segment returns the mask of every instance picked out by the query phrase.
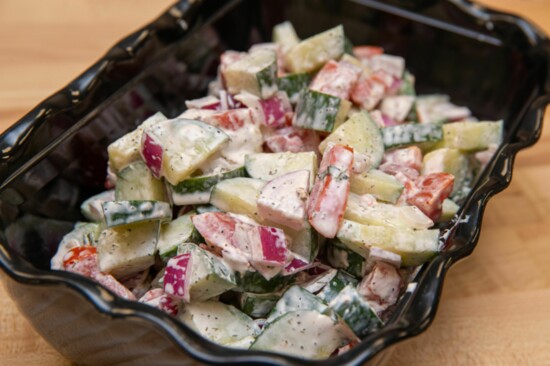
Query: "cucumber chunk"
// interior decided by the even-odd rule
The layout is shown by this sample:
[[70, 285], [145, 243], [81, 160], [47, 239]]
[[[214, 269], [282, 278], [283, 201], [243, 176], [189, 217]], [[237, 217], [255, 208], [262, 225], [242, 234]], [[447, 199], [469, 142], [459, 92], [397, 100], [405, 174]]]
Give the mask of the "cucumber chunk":
[[268, 314], [273, 308], [281, 296], [281, 293], [270, 293], [260, 294], [248, 292], [238, 293], [238, 298], [239, 308], [246, 314], [253, 317], [259, 318], [265, 318]]
[[366, 273], [366, 259], [353, 251], [347, 248], [336, 240], [332, 240], [326, 244], [326, 255], [328, 263], [334, 268], [341, 269], [360, 279]]
[[341, 270], [338, 270], [335, 276], [326, 284], [318, 295], [322, 299], [328, 303], [330, 303], [346, 286], [350, 285], [355, 287], [359, 281], [351, 275]]
[[103, 209], [102, 207], [103, 203], [115, 200], [115, 190], [108, 190], [95, 195], [87, 199], [81, 204], [80, 208], [82, 213], [84, 217], [91, 221], [97, 222], [104, 221]]
[[170, 222], [166, 223], [161, 226], [159, 239], [157, 249], [160, 256], [164, 261], [166, 261], [177, 253], [178, 247], [180, 244], [192, 242], [193, 243], [198, 243], [200, 239], [200, 235], [194, 226], [191, 220], [192, 215], [197, 214], [193, 211], [191, 211]]
[[143, 132], [146, 129], [159, 123], [168, 120], [162, 113], [158, 112], [147, 119], [134, 130], [121, 137], [109, 145], [108, 149], [109, 161], [109, 166], [114, 173], [116, 173], [132, 162], [140, 160], [140, 148]]
[[380, 226], [364, 225], [345, 219], [337, 235], [338, 239], [347, 247], [366, 258], [368, 258], [369, 252], [369, 247], [373, 246], [401, 255], [403, 266], [414, 266], [422, 264], [431, 259], [439, 250], [439, 230], [413, 230], [402, 228], [394, 228], [386, 226]]
[[380, 200], [392, 203], [396, 203], [400, 196], [405, 186], [396, 178], [379, 170], [374, 169], [361, 174], [352, 174], [350, 180], [350, 188], [351, 192], [361, 195], [366, 194], [370, 194], [379, 200]]
[[251, 346], [250, 350], [260, 350], [286, 354], [309, 359], [323, 359], [327, 358], [338, 348], [350, 341], [344, 330], [339, 325], [338, 320], [331, 316], [325, 315], [313, 310], [299, 310], [284, 314], [266, 327]]
[[316, 177], [318, 164], [316, 152], [300, 152], [298, 153], [286, 152], [280, 153], [261, 153], [247, 154], [245, 160], [245, 166], [247, 173], [250, 177], [266, 181], [270, 181], [289, 172], [300, 170], [308, 170], [310, 174], [310, 188], [313, 184], [313, 178]]
[[195, 244], [189, 243], [183, 243], [178, 246], [177, 254], [191, 253], [193, 257], [191, 272], [190, 291], [190, 298], [192, 302], [200, 301], [204, 301], [219, 295], [229, 290], [233, 289], [236, 285], [235, 273], [219, 258]]
[[468, 158], [458, 149], [446, 148], [442, 148], [431, 151], [424, 156], [422, 166], [422, 175], [427, 175], [433, 173], [445, 172], [454, 175], [454, 180], [452, 196], [461, 190], [470, 173]]
[[456, 214], [459, 210], [460, 206], [450, 199], [446, 199], [443, 201], [442, 208], [442, 212], [441, 216], [439, 220], [441, 222], [447, 222], [451, 220]]
[[228, 66], [223, 72], [223, 76], [229, 93], [236, 94], [245, 91], [264, 99], [271, 97], [277, 90], [277, 60], [275, 51], [265, 49], [259, 49], [248, 54], [242, 58]]
[[251, 318], [234, 307], [217, 301], [207, 301], [187, 304], [179, 316], [181, 321], [204, 337], [213, 342], [230, 347], [235, 346], [238, 348], [247, 348], [253, 339], [260, 331], [259, 327]]
[[261, 190], [265, 184], [265, 181], [249, 178], [233, 178], [218, 182], [211, 193], [210, 204], [220, 209], [220, 210], [249, 216], [257, 221], [262, 221], [258, 212], [257, 201]]
[[503, 130], [503, 121], [497, 121], [496, 122], [484, 121], [476, 122], [470, 121], [443, 124], [444, 142], [444, 147], [459, 149], [466, 152], [474, 152], [487, 149], [492, 145], [498, 145], [502, 142]]
[[211, 175], [195, 177], [186, 179], [176, 185], [169, 185], [170, 190], [174, 204], [179, 205], [185, 205], [204, 204], [209, 202], [212, 190], [216, 184], [222, 180], [246, 176], [246, 171], [244, 167], [236, 168], [222, 173]]
[[287, 51], [299, 43], [300, 41], [292, 24], [289, 20], [276, 25], [273, 29], [272, 34], [272, 38], [273, 42], [274, 42], [282, 47], [283, 52]]
[[285, 288], [295, 282], [295, 275], [284, 276], [278, 275], [267, 280], [258, 272], [247, 271], [243, 273], [237, 272], [235, 273], [237, 285], [235, 291], [259, 293], [271, 293], [283, 290]]
[[269, 323], [289, 312], [300, 310], [314, 310], [320, 313], [324, 312], [328, 308], [327, 304], [318, 297], [306, 290], [296, 285], [289, 288], [278, 301], [268, 316], [267, 321]]
[[291, 72], [310, 72], [319, 68], [330, 60], [336, 60], [340, 58], [344, 52], [345, 40], [343, 26], [340, 25], [333, 28], [306, 39], [302, 41], [290, 49], [285, 55], [285, 59], [286, 65]]
[[371, 307], [356, 290], [355, 286], [348, 284], [339, 294], [330, 301], [329, 306], [332, 309], [344, 320], [357, 336], [362, 337], [378, 329], [382, 324], [382, 323], [375, 311]]
[[99, 269], [103, 272], [109, 273], [118, 279], [145, 270], [154, 264], [154, 256], [158, 239], [160, 223], [156, 222], [150, 222], [105, 229], [100, 235], [97, 248]]
[[115, 201], [105, 202], [102, 204], [103, 212], [106, 224], [109, 227], [113, 227], [149, 221], [169, 221], [172, 217], [172, 209], [167, 202], [136, 200], [131, 201]]
[[155, 178], [147, 166], [143, 161], [138, 161], [130, 164], [120, 171], [117, 175], [117, 181], [115, 191], [115, 201], [136, 200], [167, 201], [165, 192], [164, 185], [159, 179]]
[[295, 114], [292, 122], [294, 126], [302, 128], [315, 130], [323, 132], [330, 132], [345, 121], [351, 106], [350, 102], [331, 95], [307, 89], [304, 89], [301, 93], [297, 104]]
[[443, 140], [443, 129], [440, 124], [431, 123], [423, 124], [406, 123], [399, 125], [386, 127], [381, 129], [384, 143], [386, 149], [411, 145], [414, 144], [430, 142], [437, 142]]
[[289, 74], [278, 78], [277, 82], [279, 90], [286, 92], [289, 99], [292, 104], [296, 104], [298, 102], [301, 91], [307, 88], [311, 81], [311, 76], [307, 73], [297, 73], [295, 74]]
[[350, 117], [349, 119], [334, 130], [319, 146], [320, 153], [324, 152], [329, 143], [347, 145], [353, 148], [355, 154], [361, 154], [366, 155], [369, 167], [375, 167], [379, 165], [382, 160], [384, 153], [384, 144], [382, 140], [382, 136], [379, 128], [366, 112], [359, 112]]

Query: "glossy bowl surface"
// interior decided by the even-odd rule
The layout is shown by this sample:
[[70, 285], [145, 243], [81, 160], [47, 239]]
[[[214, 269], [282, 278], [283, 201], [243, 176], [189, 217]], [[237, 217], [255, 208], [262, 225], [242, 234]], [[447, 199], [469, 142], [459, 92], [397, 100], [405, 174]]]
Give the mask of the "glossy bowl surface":
[[[550, 45], [545, 35], [521, 18], [485, 9], [464, 0], [425, 0], [412, 2], [403, 0], [262, 0], [200, 1], [179, 1], [156, 20], [119, 42], [101, 60], [64, 88], [40, 104], [0, 136], [0, 277], [14, 301], [40, 334], [66, 357], [80, 364], [99, 365], [184, 365], [188, 364], [349, 365], [377, 362], [374, 357], [392, 344], [420, 333], [428, 327], [435, 315], [446, 271], [458, 260], [470, 254], [478, 241], [484, 208], [490, 197], [507, 187], [511, 180], [514, 157], [519, 150], [535, 143], [541, 132], [543, 111], [550, 98]], [[353, 44], [380, 44], [388, 53], [405, 56], [408, 67], [417, 78], [420, 93], [448, 93], [457, 104], [468, 105], [479, 118], [504, 119], [505, 139], [453, 221], [445, 228], [442, 240], [444, 250], [422, 269], [408, 289], [387, 326], [364, 339], [362, 343], [344, 355], [321, 362], [259, 352], [230, 350], [205, 341], [174, 318], [145, 305], [120, 299], [90, 280], [71, 273], [47, 270], [60, 239], [81, 216], [78, 206], [85, 198], [103, 189], [108, 145], [157, 110], [174, 117], [184, 109], [184, 100], [204, 95], [208, 82], [215, 76], [217, 57], [226, 49], [245, 50], [253, 43], [269, 40], [272, 26], [285, 19], [293, 21], [299, 35], [305, 37], [342, 23]]]

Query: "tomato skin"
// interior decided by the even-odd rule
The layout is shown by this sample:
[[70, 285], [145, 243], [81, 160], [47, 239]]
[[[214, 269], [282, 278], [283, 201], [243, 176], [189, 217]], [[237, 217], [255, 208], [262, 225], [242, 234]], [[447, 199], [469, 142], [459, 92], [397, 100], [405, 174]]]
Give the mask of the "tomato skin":
[[63, 258], [63, 265], [65, 269], [88, 257], [96, 255], [97, 251], [96, 247], [90, 246], [79, 246], [71, 249], [67, 252]]
[[442, 211], [442, 205], [444, 200], [449, 197], [453, 189], [454, 181], [454, 176], [447, 173], [433, 173], [428, 175], [419, 177], [414, 183], [414, 192], [406, 198], [406, 202], [417, 207], [431, 219], [435, 222], [440, 218]]
[[331, 60], [325, 64], [315, 77], [310, 86], [310, 90], [315, 90], [325, 94], [333, 95], [341, 99], [349, 100], [351, 91], [361, 71], [359, 67], [346, 62], [337, 62]]
[[319, 170], [319, 173], [309, 198], [307, 211], [310, 224], [322, 235], [327, 238], [334, 238], [342, 222], [350, 189], [350, 183], [349, 178], [353, 163], [354, 152], [351, 147], [340, 145], [333, 145], [325, 151]]
[[374, 78], [370, 75], [363, 73], [355, 84], [350, 93], [351, 100], [364, 109], [371, 110], [375, 108], [380, 102], [384, 96], [386, 91], [386, 86], [381, 81]]
[[357, 46], [353, 47], [353, 53], [357, 58], [362, 59], [368, 59], [373, 56], [375, 55], [379, 55], [384, 53], [384, 49], [382, 47], [367, 45], [363, 45], [361, 46]]

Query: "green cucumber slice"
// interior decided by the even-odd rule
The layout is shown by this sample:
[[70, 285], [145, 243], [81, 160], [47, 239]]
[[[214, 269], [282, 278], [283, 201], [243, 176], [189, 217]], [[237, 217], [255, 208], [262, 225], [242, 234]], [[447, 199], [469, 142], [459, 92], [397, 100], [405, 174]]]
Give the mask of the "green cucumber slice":
[[272, 153], [257, 153], [245, 155], [245, 166], [247, 174], [253, 178], [268, 181], [290, 172], [300, 170], [308, 170], [310, 173], [310, 188], [313, 184], [314, 178], [317, 173], [318, 162], [316, 153], [311, 151], [295, 153], [290, 152]]
[[190, 298], [192, 302], [200, 301], [204, 301], [219, 295], [229, 290], [233, 289], [236, 285], [235, 273], [226, 265], [224, 261], [195, 244], [189, 243], [183, 243], [178, 246], [177, 254], [192, 253], [193, 259], [193, 265], [191, 273]]
[[336, 240], [330, 240], [326, 246], [326, 255], [328, 263], [334, 268], [341, 269], [358, 278], [363, 277], [366, 271], [366, 259], [353, 251], [347, 248]]
[[279, 90], [286, 92], [289, 99], [292, 104], [296, 104], [298, 102], [301, 91], [307, 88], [311, 81], [311, 76], [307, 73], [298, 73], [296, 74], [289, 74], [278, 78], [277, 82]]
[[209, 203], [223, 211], [246, 215], [258, 221], [262, 221], [258, 212], [257, 201], [261, 190], [265, 184], [265, 181], [249, 178], [241, 178], [243, 177], [223, 180], [217, 183], [212, 191]]
[[299, 286], [294, 285], [288, 289], [277, 302], [269, 314], [266, 321], [269, 323], [289, 312], [300, 310], [314, 310], [322, 314], [328, 307], [326, 303], [316, 296]]
[[252, 317], [258, 318], [265, 318], [268, 314], [273, 308], [281, 296], [281, 293], [270, 293], [260, 294], [248, 292], [238, 293], [238, 298], [239, 308], [246, 314]]
[[381, 327], [382, 323], [376, 313], [357, 291], [354, 285], [348, 284], [339, 294], [330, 301], [329, 307], [335, 311], [353, 331], [357, 336], [362, 337], [376, 330]]
[[351, 275], [339, 269], [336, 274], [323, 288], [318, 294], [317, 296], [325, 301], [329, 303], [348, 285], [356, 286], [358, 283], [357, 279]]
[[105, 229], [101, 234], [99, 238], [97, 248], [99, 269], [103, 272], [109, 273], [118, 279], [145, 270], [154, 264], [154, 256], [159, 234], [159, 222], [148, 222]]
[[155, 178], [147, 166], [143, 161], [138, 161], [130, 164], [120, 171], [117, 175], [117, 181], [115, 191], [115, 201], [138, 200], [163, 201], [167, 201], [164, 186], [161, 180]]
[[188, 304], [183, 308], [182, 313], [178, 316], [181, 321], [201, 335], [211, 341], [222, 345], [231, 346], [242, 346], [238, 348], [248, 348], [250, 342], [260, 331], [258, 325], [249, 317], [234, 307], [217, 301], [207, 301]]
[[430, 123], [424, 124], [407, 123], [399, 125], [386, 127], [381, 129], [385, 148], [387, 149], [429, 142], [437, 142], [443, 140], [443, 129], [440, 124]]
[[366, 194], [372, 194], [376, 199], [392, 203], [396, 203], [400, 196], [405, 186], [398, 179], [393, 176], [376, 169], [374, 169], [361, 174], [352, 174], [350, 178], [350, 188], [351, 192], [361, 195]]
[[336, 319], [313, 310], [300, 310], [286, 313], [265, 327], [262, 332], [251, 346], [250, 350], [260, 350], [286, 354], [309, 359], [326, 359], [338, 348], [349, 342], [349, 338]]
[[338, 26], [313, 36], [302, 41], [290, 49], [285, 55], [285, 59], [286, 65], [291, 72], [310, 72], [319, 68], [330, 60], [336, 60], [340, 58], [344, 52], [345, 40], [343, 25]]
[[431, 259], [439, 250], [439, 230], [412, 230], [404, 228], [397, 228], [385, 226], [379, 226], [365, 225], [344, 219], [341, 227], [337, 235], [338, 239], [348, 248], [352, 250], [366, 258], [368, 258], [370, 246], [377, 247], [401, 255], [403, 266], [414, 266], [422, 264]]
[[370, 117], [368, 113], [363, 111], [363, 112], [356, 113], [345, 122], [336, 128], [318, 147], [322, 154], [330, 143], [348, 145], [354, 149], [354, 153], [363, 155], [366, 157], [370, 167], [375, 167], [379, 165], [382, 160], [384, 152], [384, 145], [380, 129]]
[[281, 46], [283, 50], [283, 52], [287, 51], [299, 43], [300, 41], [292, 24], [290, 21], [285, 21], [285, 22], [278, 24], [273, 28], [272, 35], [272, 41]]
[[236, 94], [245, 91], [264, 99], [267, 99], [277, 92], [277, 60], [275, 51], [265, 49], [259, 49], [248, 54], [242, 58], [228, 66], [223, 72], [223, 76], [229, 93]]
[[285, 288], [294, 283], [296, 275], [283, 276], [279, 275], [267, 280], [258, 272], [247, 271], [243, 273], [237, 272], [235, 273], [237, 285], [236, 291], [242, 292], [265, 293], [271, 293], [283, 290]]
[[492, 145], [500, 145], [503, 137], [503, 121], [498, 121], [494, 122], [488, 121], [482, 121], [478, 122], [470, 121], [454, 122], [443, 125], [444, 141], [445, 147], [459, 149], [466, 152], [474, 152], [487, 149]]
[[295, 114], [292, 122], [294, 126], [302, 128], [315, 130], [323, 132], [332, 132], [334, 128], [344, 122], [351, 107], [351, 103], [347, 101], [334, 96], [307, 89], [304, 89], [301, 93], [297, 104]]
[[191, 220], [192, 215], [197, 213], [193, 211], [191, 211], [170, 222], [166, 223], [161, 226], [159, 239], [157, 249], [160, 256], [164, 261], [166, 261], [177, 254], [178, 247], [180, 244], [192, 242], [193, 243], [198, 243], [200, 239], [200, 235], [194, 226]]
[[243, 166], [242, 167], [218, 174], [189, 178], [184, 180], [176, 185], [169, 185], [170, 190], [174, 204], [179, 205], [185, 205], [204, 204], [209, 202], [212, 190], [216, 184], [222, 180], [246, 176], [246, 170]]
[[172, 209], [167, 202], [138, 200], [134, 200], [132, 201], [116, 201], [104, 202], [102, 205], [104, 217], [107, 227], [113, 227], [150, 221], [169, 221], [172, 217]]

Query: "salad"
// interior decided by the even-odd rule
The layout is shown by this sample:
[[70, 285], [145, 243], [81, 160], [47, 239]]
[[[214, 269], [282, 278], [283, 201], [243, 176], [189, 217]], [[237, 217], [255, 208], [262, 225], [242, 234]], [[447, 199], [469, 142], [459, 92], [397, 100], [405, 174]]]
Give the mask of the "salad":
[[468, 108], [452, 104], [447, 95], [415, 95], [415, 77], [407, 70], [403, 57], [389, 55], [377, 46], [351, 46], [341, 25], [301, 41], [289, 21], [273, 28], [273, 42], [253, 45], [247, 52], [226, 51], [221, 55], [217, 78], [210, 84], [207, 97], [186, 101], [187, 109], [171, 120], [159, 112], [108, 146], [107, 190], [82, 202], [82, 214], [91, 222], [80, 222], [61, 241], [50, 268], [71, 271], [91, 278], [123, 298], [141, 302], [171, 314], [210, 341], [229, 347], [270, 351], [319, 360], [343, 353], [385, 324], [416, 271], [441, 250], [440, 228], [454, 216], [480, 171], [491, 158], [502, 139], [502, 121], [477, 121]]

